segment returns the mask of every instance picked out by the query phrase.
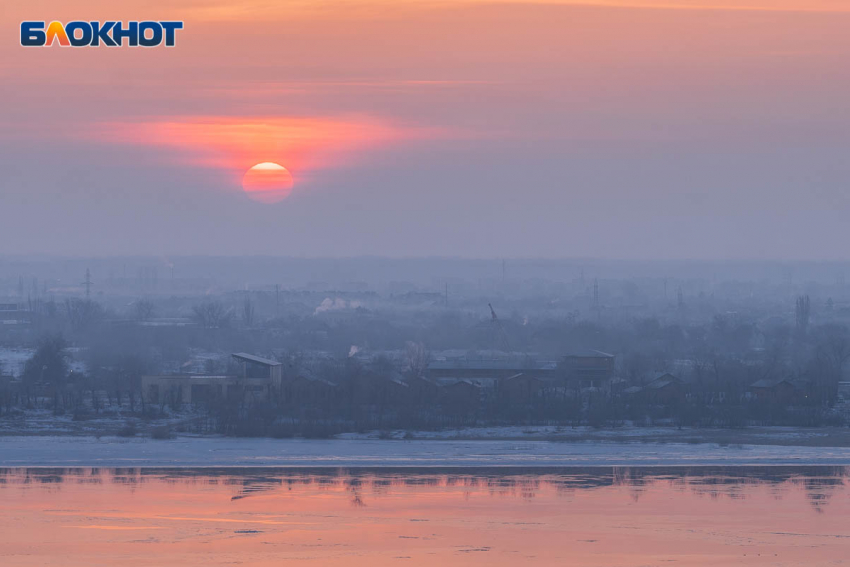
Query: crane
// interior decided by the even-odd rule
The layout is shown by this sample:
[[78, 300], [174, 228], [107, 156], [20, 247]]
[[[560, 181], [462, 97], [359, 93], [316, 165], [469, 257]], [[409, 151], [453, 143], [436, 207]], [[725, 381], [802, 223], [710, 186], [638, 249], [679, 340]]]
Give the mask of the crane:
[[491, 303], [487, 303], [491, 313], [491, 323], [497, 330], [501, 342], [500, 347], [506, 352], [512, 352], [506, 331], [504, 329]]

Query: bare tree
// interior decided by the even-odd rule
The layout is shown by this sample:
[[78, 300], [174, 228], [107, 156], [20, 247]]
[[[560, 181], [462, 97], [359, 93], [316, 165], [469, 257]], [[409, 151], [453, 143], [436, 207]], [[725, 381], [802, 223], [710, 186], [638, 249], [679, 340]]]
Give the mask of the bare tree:
[[820, 370], [815, 378], [818, 388], [827, 401], [833, 401], [837, 393], [838, 383], [841, 379], [844, 367], [850, 358], [850, 331], [846, 326], [838, 324], [827, 324], [817, 327], [814, 331], [814, 337], [815, 357]]
[[243, 303], [242, 310], [242, 316], [243, 322], [245, 326], [250, 328], [254, 325], [255, 321], [255, 309], [250, 297], [246, 296]]
[[805, 336], [810, 320], [810, 299], [808, 295], [801, 295], [796, 299], [795, 317], [797, 333], [801, 336]]
[[42, 337], [34, 354], [26, 363], [24, 368], [23, 377], [28, 393], [32, 385], [37, 384], [43, 385], [53, 392], [54, 408], [57, 406], [59, 393], [64, 386], [68, 375], [69, 369], [66, 350], [67, 345], [64, 339], [59, 335]]
[[154, 316], [156, 311], [155, 306], [151, 301], [144, 299], [140, 299], [134, 303], [133, 314], [136, 321], [144, 322], [151, 320]]
[[213, 301], [193, 306], [193, 317], [204, 329], [213, 329], [227, 326], [232, 318], [232, 313], [221, 302]]
[[419, 377], [423, 375], [429, 364], [430, 360], [430, 353], [422, 342], [407, 341], [405, 351], [405, 362], [408, 372], [413, 376]]
[[104, 311], [102, 306], [96, 302], [88, 299], [66, 299], [65, 303], [67, 316], [72, 328], [77, 330], [85, 328], [101, 320], [104, 316]]

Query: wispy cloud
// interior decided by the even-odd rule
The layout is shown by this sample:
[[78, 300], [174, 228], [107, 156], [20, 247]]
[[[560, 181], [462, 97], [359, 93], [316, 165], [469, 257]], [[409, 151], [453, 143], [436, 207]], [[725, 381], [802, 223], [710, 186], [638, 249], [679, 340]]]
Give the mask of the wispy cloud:
[[628, 0], [395, 0], [332, 0], [320, 3], [309, 0], [295, 0], [283, 3], [266, 0], [251, 0], [235, 3], [225, 0], [200, 0], [181, 9], [186, 15], [203, 20], [222, 21], [309, 17], [319, 15], [328, 15], [331, 9], [344, 10], [348, 18], [357, 15], [369, 18], [380, 18], [411, 10], [425, 10], [432, 11], [479, 5], [553, 5], [655, 10], [682, 10], [701, 11], [850, 13], [850, 5], [844, 0]]
[[543, 0], [539, 3], [584, 6], [591, 6], [615, 8], [662, 10], [719, 11], [752, 12], [806, 12], [829, 13], [850, 13], [850, 6], [845, 2], [809, 0], [752, 0], [743, 2], [736, 0], [690, 0], [668, 1], [622, 0]]
[[71, 529], [85, 529], [109, 531], [119, 531], [142, 530], [165, 529], [161, 526], [126, 526], [104, 525], [74, 525], [70, 526], [61, 526], [62, 528]]

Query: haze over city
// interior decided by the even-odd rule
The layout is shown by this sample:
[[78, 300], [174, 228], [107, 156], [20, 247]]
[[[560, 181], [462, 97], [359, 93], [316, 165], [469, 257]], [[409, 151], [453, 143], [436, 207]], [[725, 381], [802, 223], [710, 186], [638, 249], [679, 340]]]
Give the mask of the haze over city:
[[850, 0], [14, 0], [0, 5], [0, 565], [12, 567], [303, 565], [358, 567], [685, 566], [804, 567], [846, 563], [850, 484], [850, 183]]

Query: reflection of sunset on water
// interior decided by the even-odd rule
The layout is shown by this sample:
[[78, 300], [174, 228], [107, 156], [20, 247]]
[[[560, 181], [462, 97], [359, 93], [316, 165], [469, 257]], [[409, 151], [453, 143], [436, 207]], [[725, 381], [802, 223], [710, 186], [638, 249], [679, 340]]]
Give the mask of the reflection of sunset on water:
[[193, 470], [9, 469], [0, 472], [0, 492], [5, 512], [0, 523], [0, 562], [4, 565], [148, 565], [155, 555], [158, 565], [278, 565], [287, 560], [324, 565], [391, 565], [403, 560], [410, 565], [476, 565], [557, 564], [638, 566], [673, 561], [678, 565], [771, 565], [781, 561], [804, 565], [815, 549], [819, 560], [841, 559], [850, 529], [839, 520], [850, 512], [846, 491], [847, 469], [770, 467], [761, 469], [683, 468], [621, 468], [506, 471], [309, 471], [270, 469]]

